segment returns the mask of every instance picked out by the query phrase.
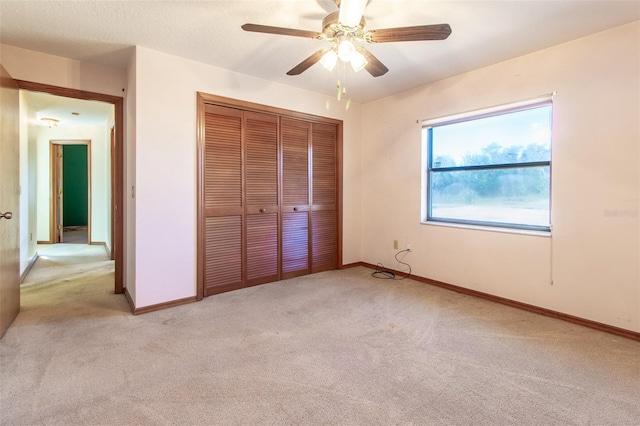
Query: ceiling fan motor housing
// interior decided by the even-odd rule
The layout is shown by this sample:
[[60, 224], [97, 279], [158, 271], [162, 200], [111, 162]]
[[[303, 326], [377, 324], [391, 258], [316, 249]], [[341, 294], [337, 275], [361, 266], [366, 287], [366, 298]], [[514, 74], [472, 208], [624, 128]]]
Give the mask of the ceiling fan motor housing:
[[341, 36], [349, 36], [349, 37], [359, 41], [364, 41], [364, 36], [365, 32], [364, 29], [366, 21], [363, 15], [358, 26], [356, 27], [348, 27], [344, 26], [339, 23], [339, 10], [326, 16], [323, 20], [323, 27], [322, 38], [329, 40], [335, 39]]

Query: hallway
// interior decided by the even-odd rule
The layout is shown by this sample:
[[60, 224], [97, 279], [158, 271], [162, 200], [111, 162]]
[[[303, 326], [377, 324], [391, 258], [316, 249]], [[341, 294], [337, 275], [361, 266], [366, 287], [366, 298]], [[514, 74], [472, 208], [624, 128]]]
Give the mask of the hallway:
[[104, 247], [100, 245], [72, 244], [56, 244], [52, 245], [38, 245], [39, 258], [21, 285], [21, 310], [14, 327], [33, 321], [40, 322], [44, 319], [61, 320], [73, 317], [99, 317], [131, 314], [124, 296], [114, 294], [114, 262], [109, 259]]

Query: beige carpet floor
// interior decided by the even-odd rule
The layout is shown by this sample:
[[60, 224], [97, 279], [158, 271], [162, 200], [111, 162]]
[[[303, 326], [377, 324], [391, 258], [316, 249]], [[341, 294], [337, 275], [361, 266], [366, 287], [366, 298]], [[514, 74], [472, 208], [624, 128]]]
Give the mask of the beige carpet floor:
[[414, 424], [427, 425], [640, 425], [640, 342], [623, 338], [411, 281], [374, 280], [366, 268], [332, 271], [214, 296], [197, 303], [132, 317], [123, 296], [113, 294], [113, 265], [97, 247], [65, 245], [67, 256], [45, 251], [22, 287], [22, 311], [0, 344], [0, 424], [5, 425], [178, 425], [331, 424], [364, 425]]

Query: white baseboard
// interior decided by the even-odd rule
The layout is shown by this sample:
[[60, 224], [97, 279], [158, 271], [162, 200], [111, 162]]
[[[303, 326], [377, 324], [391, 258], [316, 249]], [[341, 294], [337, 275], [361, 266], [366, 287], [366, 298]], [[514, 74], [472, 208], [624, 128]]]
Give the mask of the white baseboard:
[[23, 273], [21, 274], [20, 279], [20, 283], [22, 283], [28, 274], [39, 257], [37, 251], [32, 258], [29, 261]]
[[111, 251], [109, 247], [106, 242], [95, 241], [91, 241], [90, 245], [103, 245], [108, 256], [109, 258], [113, 257], [111, 255]]

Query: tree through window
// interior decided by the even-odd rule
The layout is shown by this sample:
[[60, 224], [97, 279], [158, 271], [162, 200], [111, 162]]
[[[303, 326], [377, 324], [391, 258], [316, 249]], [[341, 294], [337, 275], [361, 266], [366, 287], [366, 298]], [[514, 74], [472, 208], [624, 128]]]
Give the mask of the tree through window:
[[533, 104], [506, 107], [500, 110], [444, 119], [428, 123], [423, 127], [423, 137], [427, 151], [427, 221], [435, 221], [550, 231], [551, 139], [552, 107], [550, 98]]

